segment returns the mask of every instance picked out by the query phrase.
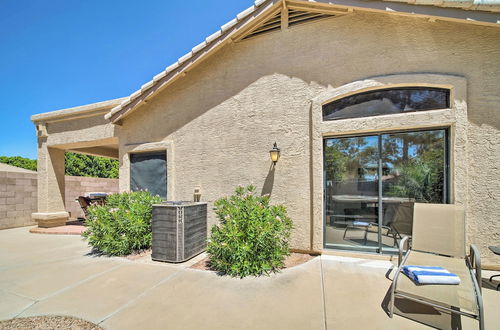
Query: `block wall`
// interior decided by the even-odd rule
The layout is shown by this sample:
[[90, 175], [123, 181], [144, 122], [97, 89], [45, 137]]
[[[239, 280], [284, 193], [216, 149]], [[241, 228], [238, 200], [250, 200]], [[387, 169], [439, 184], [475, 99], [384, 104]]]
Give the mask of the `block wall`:
[[70, 218], [74, 219], [85, 216], [84, 215], [79, 203], [75, 200], [81, 195], [92, 192], [96, 192], [117, 193], [119, 189], [119, 183], [118, 179], [97, 178], [89, 177], [67, 176], [65, 178], [65, 207], [67, 212], [70, 212]]
[[[8, 172], [0, 171], [0, 229], [12, 228], [25, 226], [36, 225], [30, 216], [37, 211], [37, 173]], [[118, 179], [112, 179], [85, 177], [65, 176], [65, 206], [67, 211], [71, 213], [71, 218], [83, 217], [83, 213], [79, 205], [75, 200], [79, 196], [91, 192], [103, 192], [114, 193], [118, 192]]]
[[31, 220], [31, 214], [37, 210], [37, 173], [7, 172], [0, 172], [0, 229], [11, 228], [32, 225], [36, 224]]

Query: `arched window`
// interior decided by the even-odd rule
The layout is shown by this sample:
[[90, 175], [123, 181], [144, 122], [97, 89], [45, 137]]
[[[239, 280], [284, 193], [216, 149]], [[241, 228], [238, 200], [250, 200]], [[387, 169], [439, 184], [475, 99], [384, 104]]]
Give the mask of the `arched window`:
[[334, 120], [374, 116], [401, 113], [449, 108], [450, 104], [449, 97], [450, 93], [449, 89], [425, 87], [397, 87], [399, 88], [381, 89], [364, 92], [339, 99], [331, 102], [323, 106], [323, 120], [327, 121]]

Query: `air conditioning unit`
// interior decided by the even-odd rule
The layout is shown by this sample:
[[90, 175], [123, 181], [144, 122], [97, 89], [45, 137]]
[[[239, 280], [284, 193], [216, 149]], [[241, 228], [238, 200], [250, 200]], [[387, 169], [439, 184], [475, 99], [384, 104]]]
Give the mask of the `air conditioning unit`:
[[171, 201], [153, 205], [152, 224], [152, 259], [157, 261], [172, 262], [176, 263], [185, 261], [201, 253], [206, 249], [207, 239], [207, 204], [198, 202]]

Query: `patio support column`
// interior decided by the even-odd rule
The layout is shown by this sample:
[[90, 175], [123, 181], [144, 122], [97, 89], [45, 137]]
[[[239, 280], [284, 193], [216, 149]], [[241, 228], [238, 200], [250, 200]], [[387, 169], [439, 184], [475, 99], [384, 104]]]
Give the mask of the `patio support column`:
[[64, 225], [69, 218], [69, 214], [65, 209], [64, 201], [65, 193], [65, 150], [53, 148], [47, 146], [45, 141], [39, 139], [38, 156], [38, 212], [32, 214], [33, 220], [37, 221], [39, 227], [52, 227]]

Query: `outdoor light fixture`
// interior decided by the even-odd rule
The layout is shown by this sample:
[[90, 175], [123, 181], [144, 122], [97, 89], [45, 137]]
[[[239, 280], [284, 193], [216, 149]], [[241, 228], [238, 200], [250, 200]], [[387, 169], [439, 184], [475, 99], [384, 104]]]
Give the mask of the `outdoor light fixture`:
[[272, 149], [268, 152], [270, 152], [270, 156], [273, 163], [275, 165], [278, 160], [279, 160], [280, 156], [280, 150], [277, 146], [277, 143], [275, 142]]

